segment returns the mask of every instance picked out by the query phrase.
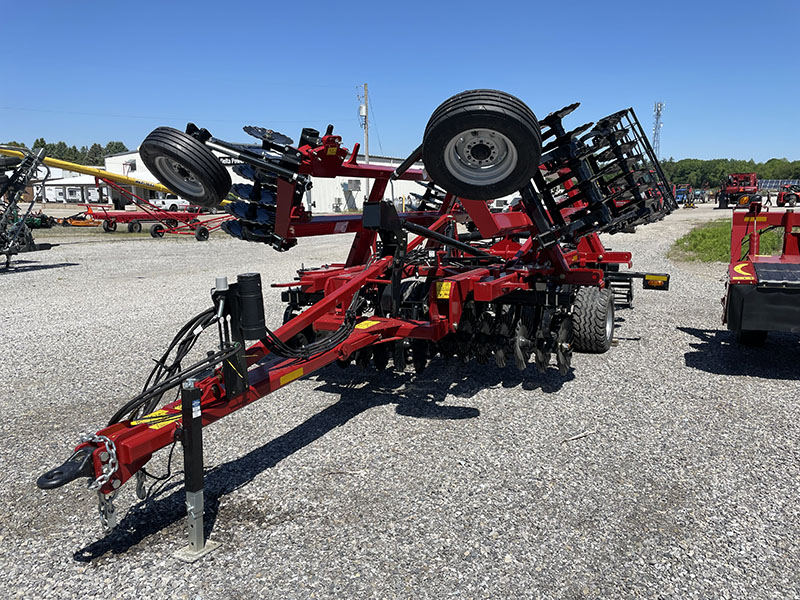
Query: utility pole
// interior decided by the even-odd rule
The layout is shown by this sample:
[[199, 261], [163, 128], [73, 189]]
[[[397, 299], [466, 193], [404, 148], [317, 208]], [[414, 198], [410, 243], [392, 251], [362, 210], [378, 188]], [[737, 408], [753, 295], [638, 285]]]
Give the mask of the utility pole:
[[[359, 115], [362, 126], [364, 130], [364, 146], [365, 164], [369, 164], [369, 124], [368, 109], [369, 105], [368, 96], [368, 83], [363, 83], [363, 103], [360, 104], [359, 109]], [[369, 179], [366, 180], [365, 201], [369, 196], [370, 192], [369, 185]], [[360, 96], [358, 100], [362, 100]]]
[[654, 153], [657, 159], [661, 160], [660, 151], [660, 132], [663, 125], [661, 118], [666, 104], [662, 102], [656, 102], [654, 106], [653, 146]]

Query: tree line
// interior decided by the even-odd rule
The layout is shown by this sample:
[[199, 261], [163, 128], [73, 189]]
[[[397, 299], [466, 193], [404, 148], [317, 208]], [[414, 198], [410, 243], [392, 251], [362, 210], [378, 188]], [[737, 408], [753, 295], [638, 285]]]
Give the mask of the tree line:
[[[43, 138], [37, 138], [32, 145], [32, 150], [45, 149], [45, 155], [50, 158], [61, 160], [83, 165], [98, 166], [103, 166], [105, 157], [110, 155], [129, 151], [122, 141], [110, 141], [104, 146], [94, 142], [90, 147], [84, 145], [79, 148], [74, 145], [68, 146], [63, 140], [56, 143], [49, 143]], [[14, 141], [10, 141], [6, 145], [28, 148], [25, 144]]]
[[668, 180], [673, 183], [687, 183], [696, 188], [708, 187], [713, 188], [718, 187], [728, 174], [755, 172], [759, 179], [800, 179], [800, 161], [790, 161], [785, 158], [774, 158], [762, 163], [751, 160], [719, 159], [704, 160], [696, 159], [683, 159], [676, 161], [672, 158], [660, 162]]

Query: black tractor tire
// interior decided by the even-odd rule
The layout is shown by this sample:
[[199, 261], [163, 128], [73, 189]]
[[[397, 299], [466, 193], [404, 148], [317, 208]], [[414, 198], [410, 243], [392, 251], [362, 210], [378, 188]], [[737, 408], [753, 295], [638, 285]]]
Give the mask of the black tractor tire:
[[116, 231], [117, 227], [117, 222], [113, 221], [107, 219], [102, 221], [102, 227], [103, 231], [107, 232], [111, 232]]
[[194, 235], [197, 241], [208, 241], [210, 232], [205, 226], [199, 226], [194, 230]]
[[165, 186], [191, 203], [208, 208], [216, 207], [226, 196], [231, 186], [231, 179], [229, 173], [212, 152], [202, 143], [188, 134], [173, 128], [159, 127], [150, 133], [141, 144], [139, 151], [144, 164], [158, 179]]
[[608, 288], [602, 289], [594, 287], [580, 287], [576, 295], [572, 316], [573, 322], [573, 347], [576, 351], [590, 353], [603, 353], [609, 350], [613, 341], [614, 325], [614, 312], [613, 291]]
[[737, 342], [745, 346], [758, 347], [763, 346], [767, 339], [768, 332], [760, 330], [740, 330], [736, 332], [736, 338]]
[[431, 180], [447, 191], [461, 198], [479, 200], [492, 200], [518, 191], [528, 183], [538, 169], [542, 152], [541, 130], [535, 114], [520, 99], [501, 91], [483, 89], [466, 91], [452, 97], [441, 104], [430, 117], [423, 136], [422, 159]]
[[156, 223], [151, 226], [149, 231], [151, 236], [154, 238], [163, 238], [165, 229], [163, 225], [159, 223]]

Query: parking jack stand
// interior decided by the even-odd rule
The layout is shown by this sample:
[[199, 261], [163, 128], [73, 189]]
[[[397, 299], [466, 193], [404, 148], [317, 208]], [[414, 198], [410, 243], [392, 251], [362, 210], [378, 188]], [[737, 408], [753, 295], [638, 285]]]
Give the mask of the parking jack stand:
[[175, 557], [185, 562], [194, 562], [218, 547], [219, 543], [205, 540], [204, 529], [204, 511], [202, 427], [201, 404], [201, 390], [195, 387], [196, 380], [188, 379], [183, 383], [181, 391], [185, 482], [189, 545], [175, 552]]

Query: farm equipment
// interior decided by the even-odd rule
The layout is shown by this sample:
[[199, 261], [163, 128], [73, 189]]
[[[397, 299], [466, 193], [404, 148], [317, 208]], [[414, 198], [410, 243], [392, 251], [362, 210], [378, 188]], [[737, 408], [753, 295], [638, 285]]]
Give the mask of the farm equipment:
[[[614, 328], [614, 306], [632, 302], [632, 281], [640, 278], [645, 289], [668, 290], [669, 275], [623, 271], [631, 265], [631, 253], [608, 251], [597, 234], [625, 231], [660, 218], [677, 208], [672, 193], [635, 113], [630, 108], [568, 131], [562, 120], [578, 107], [578, 102], [538, 120], [525, 104], [507, 93], [477, 89], [449, 98], [432, 113], [419, 147], [396, 169], [357, 163], [358, 143], [350, 153], [329, 125], [325, 133], [305, 128], [296, 147], [288, 137], [258, 126], [244, 128], [261, 142], [255, 145], [229, 143], [190, 123], [184, 132], [162, 126], [142, 142], [139, 152], [149, 170], [174, 191], [194, 204], [213, 208], [228, 196], [231, 178], [212, 150], [240, 162], [235, 172], [253, 182], [232, 189], [238, 199], [224, 206], [233, 219], [221, 225], [232, 236], [287, 252], [302, 237], [343, 233], [356, 233], [346, 260], [316, 268], [301, 268], [294, 282], [276, 284], [286, 305], [283, 325], [272, 331], [265, 324], [260, 274], [243, 274], [233, 283], [218, 277], [209, 308], [185, 324], [154, 368], [141, 394], [122, 405], [103, 430], [82, 438], [67, 462], [39, 477], [38, 486], [50, 490], [83, 476], [98, 494], [102, 523], [113, 525], [113, 499], [122, 484], [135, 476], [139, 493], [144, 494], [145, 466], [155, 452], [179, 440], [183, 442], [191, 544], [187, 556], [195, 558], [205, 551], [202, 522], [202, 428], [296, 380], [333, 363], [402, 371], [411, 366], [420, 373], [434, 356], [527, 369], [531, 361], [542, 372], [553, 362], [563, 376], [571, 370], [572, 350], [600, 353], [610, 349]], [[371, 191], [361, 213], [314, 217], [302, 201], [314, 177], [371, 178]], [[422, 181], [426, 189], [411, 212], [398, 213], [392, 203], [381, 201], [388, 183], [397, 179]], [[203, 331], [213, 326], [220, 339], [204, 358], [186, 367], [186, 357]], [[500, 213], [490, 210], [489, 201], [518, 191], [521, 200]], [[421, 159], [430, 180], [413, 166]]]
[[[129, 232], [141, 232], [143, 222], [154, 222], [149, 229], [153, 238], [163, 237], [165, 233], [184, 235], [192, 235], [201, 242], [207, 240], [211, 231], [218, 229], [221, 223], [230, 217], [219, 217], [203, 220], [201, 225], [196, 211], [167, 211], [152, 203], [134, 194], [120, 185], [128, 185], [173, 195], [168, 188], [159, 183], [141, 180], [110, 172], [94, 167], [43, 157], [42, 162], [46, 165], [84, 174], [93, 175], [98, 183], [102, 182], [115, 189], [139, 207], [141, 211], [110, 211], [103, 207], [88, 205], [86, 211], [63, 219], [59, 221], [63, 226], [90, 227], [101, 225], [104, 231], [109, 232], [116, 231], [118, 222], [126, 224]], [[0, 154], [15, 158], [23, 156], [23, 152], [18, 147], [0, 147]]]
[[39, 211], [30, 214], [25, 220], [26, 225], [31, 229], [48, 229], [53, 227], [59, 221], [54, 217], [48, 216], [43, 211]]
[[99, 219], [95, 219], [88, 209], [86, 210], [60, 219], [59, 222], [63, 227], [96, 227], [102, 225], [103, 221]]
[[[762, 345], [766, 340], [769, 331], [778, 331], [800, 333], [800, 214], [793, 211], [770, 212], [759, 203], [752, 203], [747, 212], [734, 213], [731, 238], [731, 261], [728, 271], [728, 282], [724, 299], [723, 323], [736, 334], [737, 341], [746, 345]], [[771, 256], [760, 254], [761, 235], [774, 230], [781, 232], [784, 238], [780, 254]]]
[[116, 190], [139, 208], [139, 211], [110, 211], [103, 207], [99, 208], [99, 213], [94, 212], [95, 208], [88, 206], [88, 211], [102, 220], [103, 231], [110, 232], [116, 231], [118, 223], [126, 224], [128, 233], [138, 233], [142, 231], [142, 224], [146, 222], [152, 222], [149, 229], [150, 235], [154, 238], [162, 238], [165, 234], [192, 235], [199, 241], [206, 241], [209, 237], [210, 232], [220, 228], [222, 223], [232, 217], [227, 216], [215, 217], [199, 220], [199, 209], [191, 211], [167, 211], [127, 190], [106, 178], [98, 179]]
[[691, 199], [693, 199], [693, 189], [691, 185], [687, 184], [676, 184], [674, 187], [674, 193], [675, 199], [678, 204], [683, 204], [687, 202]]
[[758, 179], [756, 173], [735, 173], [727, 176], [725, 183], [721, 186], [719, 198], [719, 208], [723, 209], [732, 208], [746, 209], [751, 202], [761, 202], [761, 197], [758, 193]]
[[[51, 248], [51, 244], [35, 244], [28, 221], [31, 217], [36, 197], [32, 198], [24, 210], [20, 208], [23, 193], [42, 165], [44, 154], [42, 150], [36, 153], [15, 149], [22, 157], [0, 157], [0, 255], [5, 256], [5, 268], [10, 267], [11, 257], [19, 253], [43, 250]], [[45, 180], [49, 175], [49, 169], [45, 168]], [[0, 151], [13, 147], [0, 146]], [[11, 170], [10, 176], [5, 174]]]
[[800, 185], [794, 184], [783, 185], [783, 190], [778, 193], [776, 202], [777, 206], [782, 206], [795, 207], [800, 197]]

